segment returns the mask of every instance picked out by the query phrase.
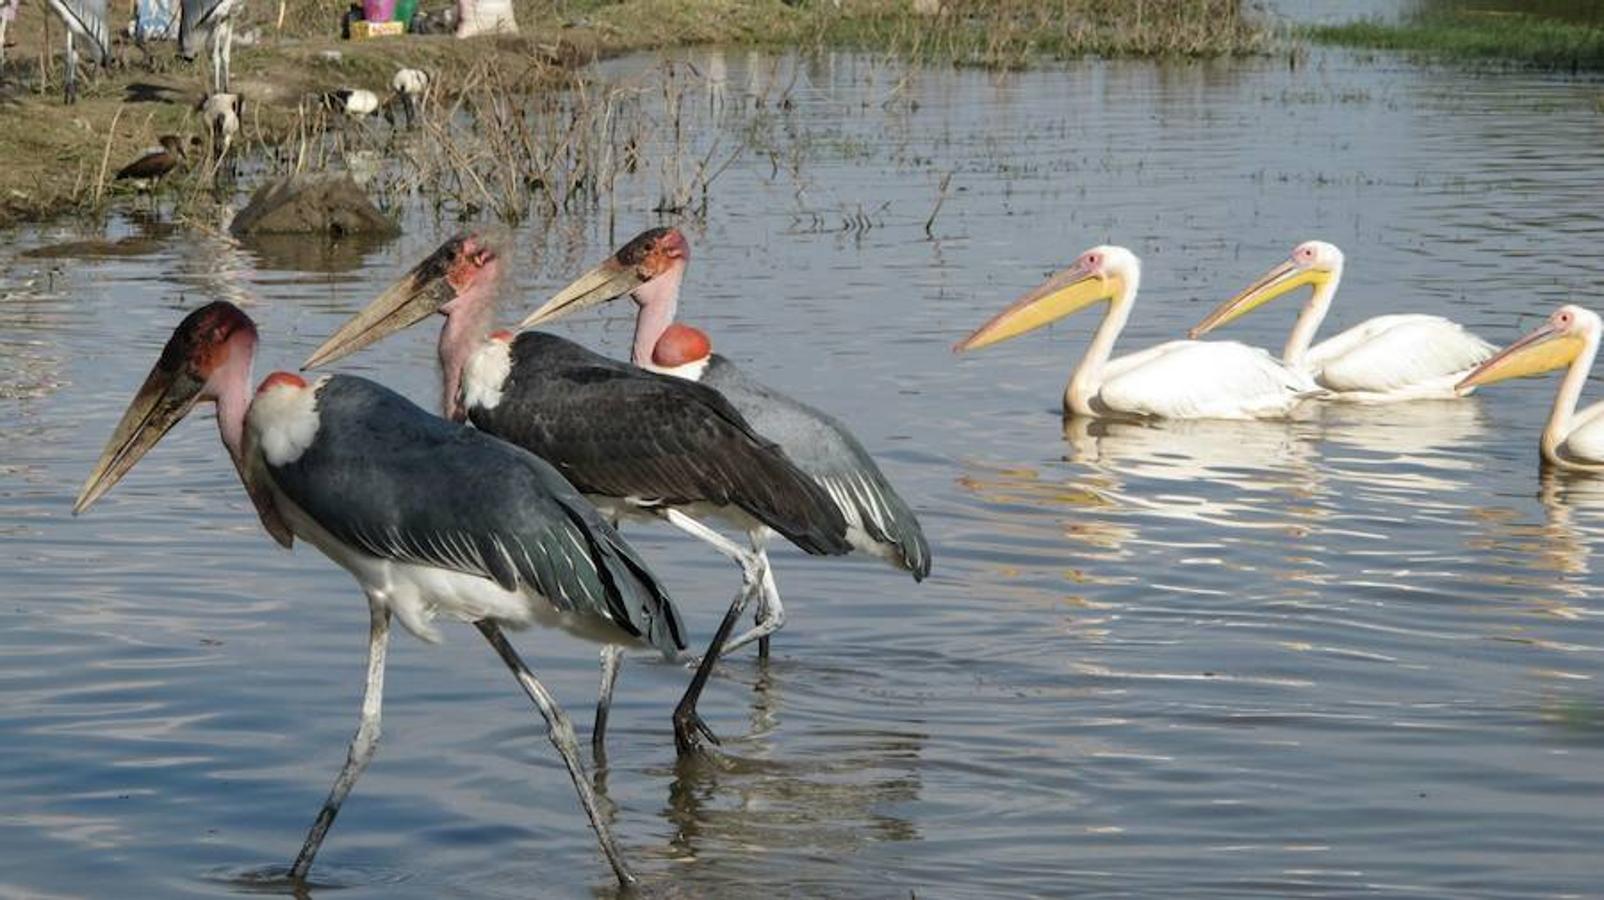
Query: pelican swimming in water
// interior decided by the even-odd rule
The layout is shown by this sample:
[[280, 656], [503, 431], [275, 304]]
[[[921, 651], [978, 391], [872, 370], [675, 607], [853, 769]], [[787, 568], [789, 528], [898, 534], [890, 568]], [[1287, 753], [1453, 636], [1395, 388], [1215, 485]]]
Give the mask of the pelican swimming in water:
[[1171, 341], [1139, 352], [1111, 359], [1111, 351], [1128, 318], [1140, 284], [1140, 261], [1129, 249], [1116, 246], [1097, 246], [1085, 252], [1070, 266], [1018, 300], [955, 347], [955, 353], [981, 348], [1021, 335], [1101, 301], [1109, 302], [1104, 318], [1068, 383], [1064, 399], [1064, 415], [1100, 418], [1248, 419], [1283, 417], [1319, 389], [1310, 377], [1279, 362], [1263, 350], [1232, 342]]
[[1488, 359], [1462, 379], [1457, 387], [1463, 394], [1472, 388], [1513, 378], [1537, 375], [1568, 366], [1540, 441], [1543, 461], [1564, 470], [1604, 472], [1604, 402], [1596, 403], [1578, 412], [1576, 406], [1595, 359], [1604, 325], [1597, 314], [1572, 304], [1558, 308], [1541, 326]]
[[1335, 245], [1321, 241], [1299, 243], [1290, 258], [1267, 272], [1245, 289], [1216, 308], [1189, 333], [1195, 339], [1281, 296], [1308, 284], [1314, 287], [1288, 337], [1281, 361], [1307, 374], [1328, 392], [1325, 399], [1364, 403], [1381, 403], [1420, 399], [1456, 397], [1455, 385], [1470, 370], [1493, 354], [1496, 348], [1459, 325], [1439, 316], [1419, 314], [1381, 315], [1365, 321], [1311, 347], [1315, 333], [1328, 313], [1342, 276], [1345, 255]]

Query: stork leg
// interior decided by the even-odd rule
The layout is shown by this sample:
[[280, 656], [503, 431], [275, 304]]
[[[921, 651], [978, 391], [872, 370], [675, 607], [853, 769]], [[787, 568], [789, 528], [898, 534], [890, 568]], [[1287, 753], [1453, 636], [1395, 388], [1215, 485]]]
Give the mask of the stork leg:
[[767, 658], [766, 644], [769, 636], [785, 625], [785, 613], [769, 562], [766, 550], [767, 535], [763, 532], [754, 531], [751, 535], [753, 553], [758, 561], [762, 588], [760, 604], [756, 614], [757, 621], [753, 628], [724, 646], [722, 653], [728, 654], [755, 640], [759, 642], [760, 658]]
[[604, 765], [606, 756], [605, 745], [605, 735], [612, 699], [618, 676], [624, 647], [613, 644], [606, 644], [600, 652], [601, 672], [600, 687], [592, 737], [593, 758], [598, 766]]
[[77, 74], [78, 60], [72, 31], [69, 27], [66, 38], [66, 55], [64, 76], [65, 80], [65, 104], [74, 104], [77, 99]]
[[376, 751], [381, 731], [380, 724], [384, 674], [390, 614], [387, 609], [370, 600], [370, 640], [367, 676], [360, 723], [348, 750], [348, 757], [289, 872], [291, 880], [304, 881], [318, 851], [341, 806]]
[[231, 72], [232, 36], [233, 32], [232, 19], [228, 18], [219, 24], [219, 28], [224, 32], [221, 40], [222, 56], [221, 84], [218, 89], [218, 93], [226, 93], [230, 91]]
[[674, 713], [676, 744], [682, 756], [697, 746], [699, 734], [718, 744], [718, 739], [697, 712], [696, 706], [706, 682], [734, 625], [750, 600], [753, 593], [762, 588], [762, 558], [746, 550], [700, 522], [676, 510], [668, 509], [659, 513], [669, 522], [684, 531], [710, 544], [739, 565], [742, 570], [743, 584], [732, 601], [715, 637], [699, 664], [697, 671]]
[[602, 850], [621, 885], [628, 886], [635, 884], [636, 880], [623, 861], [609, 829], [601, 816], [594, 793], [579, 756], [577, 739], [568, 716], [557, 704], [555, 699], [526, 666], [495, 623], [488, 620], [480, 620], [476, 625], [510, 670], [525, 692], [539, 709], [548, 726], [548, 737], [563, 759], [584, 809], [597, 836]]

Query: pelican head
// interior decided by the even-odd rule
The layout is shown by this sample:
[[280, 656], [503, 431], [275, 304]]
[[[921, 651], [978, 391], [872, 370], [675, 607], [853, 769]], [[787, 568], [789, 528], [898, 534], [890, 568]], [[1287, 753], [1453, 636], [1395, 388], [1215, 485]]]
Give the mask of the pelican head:
[[501, 270], [500, 259], [506, 238], [498, 232], [475, 232], [457, 235], [447, 240], [431, 254], [344, 324], [314, 351], [301, 368], [311, 369], [339, 359], [421, 321], [436, 312], [449, 316], [465, 304], [491, 298]]
[[75, 502], [72, 513], [82, 513], [124, 477], [128, 471], [201, 401], [219, 401], [224, 395], [243, 389], [248, 395], [250, 367], [258, 336], [253, 322], [241, 309], [225, 301], [217, 301], [193, 311], [176, 327], [158, 359], [124, 413]]
[[676, 227], [659, 227], [642, 232], [601, 263], [577, 278], [524, 320], [519, 327], [528, 328], [552, 321], [570, 313], [629, 294], [644, 306], [656, 300], [657, 286], [661, 284], [665, 299], [678, 290], [678, 277], [682, 275], [690, 257], [689, 242]]
[[1339, 248], [1328, 242], [1313, 240], [1299, 244], [1288, 259], [1266, 272], [1246, 288], [1218, 306], [1188, 333], [1194, 340], [1274, 299], [1307, 285], [1318, 287], [1340, 280], [1345, 257]]
[[1596, 313], [1575, 305], [1564, 305], [1552, 313], [1543, 324], [1485, 361], [1457, 383], [1456, 391], [1463, 395], [1475, 387], [1515, 378], [1537, 375], [1568, 366], [1592, 343], [1597, 341], [1604, 324]]
[[1111, 301], [1134, 293], [1140, 277], [1140, 261], [1133, 252], [1121, 246], [1101, 245], [1083, 252], [1071, 266], [1055, 274], [1045, 282], [1024, 295], [954, 347], [956, 353], [989, 346], [1022, 335], [1101, 301]]

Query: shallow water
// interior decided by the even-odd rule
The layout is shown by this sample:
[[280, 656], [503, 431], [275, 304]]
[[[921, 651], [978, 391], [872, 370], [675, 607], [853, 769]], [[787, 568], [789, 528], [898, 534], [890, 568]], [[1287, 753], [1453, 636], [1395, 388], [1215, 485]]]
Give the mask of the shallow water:
[[[850, 422], [924, 520], [937, 568], [922, 586], [885, 567], [775, 553], [790, 620], [766, 668], [745, 653], [728, 662], [702, 707], [726, 743], [718, 766], [675, 766], [667, 716], [687, 673], [640, 654], [624, 668], [605, 779], [619, 837], [651, 893], [679, 896], [1343, 895], [1550, 896], [1596, 892], [1604, 830], [1604, 628], [1591, 557], [1603, 540], [1604, 483], [1539, 478], [1535, 442], [1555, 381], [1517, 381], [1465, 402], [1317, 411], [1293, 423], [1062, 426], [1057, 397], [1091, 326], [1087, 318], [956, 360], [950, 343], [1089, 244], [1117, 240], [1145, 257], [1144, 291], [1123, 346], [1169, 340], [1307, 236], [1338, 242], [1350, 264], [1327, 331], [1398, 308], [1449, 315], [1502, 344], [1563, 300], [1597, 304], [1597, 176], [1604, 158], [1598, 83], [1535, 75], [1482, 76], [1319, 53], [1294, 72], [1282, 60], [1208, 64], [1090, 63], [1003, 78], [977, 72], [900, 73], [848, 55], [807, 62], [697, 53], [698, 72], [724, 72], [722, 115], [739, 124], [763, 115], [807, 153], [796, 173], [751, 150], [716, 181], [707, 222], [686, 224], [695, 252], [681, 315], [710, 329], [723, 352]], [[281, 553], [264, 538], [204, 416], [181, 427], [87, 517], [71, 519], [69, 504], [126, 401], [181, 313], [218, 296], [246, 304], [265, 335], [257, 374], [298, 363], [333, 327], [439, 242], [448, 227], [419, 217], [400, 241], [327, 257], [159, 232], [116, 253], [16, 256], [72, 235], [24, 232], [0, 261], [0, 518], [9, 557], [0, 606], [0, 896], [221, 896], [262, 890], [259, 874], [288, 863], [342, 758], [360, 699], [365, 610], [351, 579], [308, 548]], [[569, 896], [609, 892], [609, 878], [535, 714], [470, 629], [450, 625], [439, 647], [398, 635], [391, 654], [384, 745], [333, 829], [316, 875], [330, 897]], [[559, 231], [521, 229], [512, 320], [605, 251], [610, 239], [601, 217]], [[677, 595], [700, 642], [735, 584], [727, 564], [659, 529], [630, 531]], [[581, 724], [594, 693], [595, 649], [550, 632], [528, 632], [516, 641]], [[344, 363], [434, 405], [433, 331], [422, 327]], [[558, 329], [614, 354], [627, 351], [629, 310], [621, 306]], [[1289, 299], [1217, 335], [1278, 347], [1293, 314]], [[647, 176], [622, 186], [616, 238], [654, 222], [655, 184]], [[924, 228], [945, 172], [953, 181], [927, 239]], [[643, 77], [653, 61], [634, 58], [609, 71]], [[110, 239], [152, 234], [129, 220]]]

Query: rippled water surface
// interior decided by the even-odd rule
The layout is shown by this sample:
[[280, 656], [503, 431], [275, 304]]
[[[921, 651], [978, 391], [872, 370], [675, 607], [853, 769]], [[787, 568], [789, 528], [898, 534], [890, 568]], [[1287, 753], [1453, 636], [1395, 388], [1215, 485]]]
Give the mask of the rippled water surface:
[[[849, 421], [922, 517], [937, 563], [924, 585], [882, 566], [775, 553], [790, 620], [767, 667], [745, 652], [727, 663], [702, 706], [726, 743], [716, 766], [675, 766], [668, 714], [688, 673], [640, 654], [625, 665], [604, 785], [620, 839], [651, 893], [685, 896], [1343, 895], [1546, 896], [1595, 894], [1604, 839], [1604, 627], [1592, 556], [1601, 549], [1604, 484], [1539, 477], [1535, 442], [1555, 381], [1516, 381], [1464, 402], [1314, 411], [1294, 422], [1149, 427], [1060, 423], [1057, 399], [1092, 317], [959, 359], [951, 343], [1089, 244], [1119, 241], [1145, 257], [1143, 293], [1123, 347], [1178, 337], [1215, 302], [1313, 236], [1345, 248], [1348, 272], [1327, 330], [1400, 309], [1448, 314], [1502, 344], [1563, 300], [1599, 305], [1600, 84], [1525, 73], [1484, 76], [1320, 53], [1293, 72], [1283, 60], [1209, 64], [1095, 63], [1004, 77], [969, 71], [907, 74], [847, 55], [806, 62], [699, 53], [689, 59], [721, 85], [730, 130], [762, 120], [772, 143], [743, 152], [715, 182], [705, 222], [684, 222], [695, 251], [681, 312], [764, 379]], [[338, 323], [439, 242], [451, 226], [416, 215], [398, 242], [326, 254], [244, 247], [119, 221], [117, 254], [20, 255], [73, 236], [55, 231], [14, 235], [0, 260], [0, 522], [7, 559], [0, 603], [0, 896], [219, 896], [252, 892], [251, 874], [288, 863], [340, 763], [358, 710], [367, 613], [352, 580], [308, 547], [282, 553], [262, 535], [206, 416], [184, 424], [89, 515], [73, 520], [69, 503], [134, 388], [182, 312], [220, 296], [244, 303], [263, 328], [259, 373], [296, 364]], [[438, 647], [399, 634], [391, 655], [384, 744], [330, 836], [317, 877], [331, 897], [571, 896], [610, 891], [610, 880], [536, 715], [471, 628], [449, 625]], [[657, 190], [645, 175], [620, 186], [613, 234], [603, 216], [516, 232], [517, 283], [502, 317], [511, 321], [654, 216]], [[700, 642], [735, 584], [729, 566], [686, 540], [640, 526], [630, 532], [677, 594]], [[595, 648], [536, 630], [516, 641], [582, 724], [595, 691]], [[434, 406], [433, 328], [419, 328], [345, 364]], [[613, 354], [627, 353], [629, 310], [622, 305], [558, 329]], [[1279, 347], [1295, 305], [1283, 300], [1218, 335]], [[654, 59], [611, 63], [614, 74], [650, 73]], [[925, 226], [949, 171], [952, 181], [927, 238]]]

